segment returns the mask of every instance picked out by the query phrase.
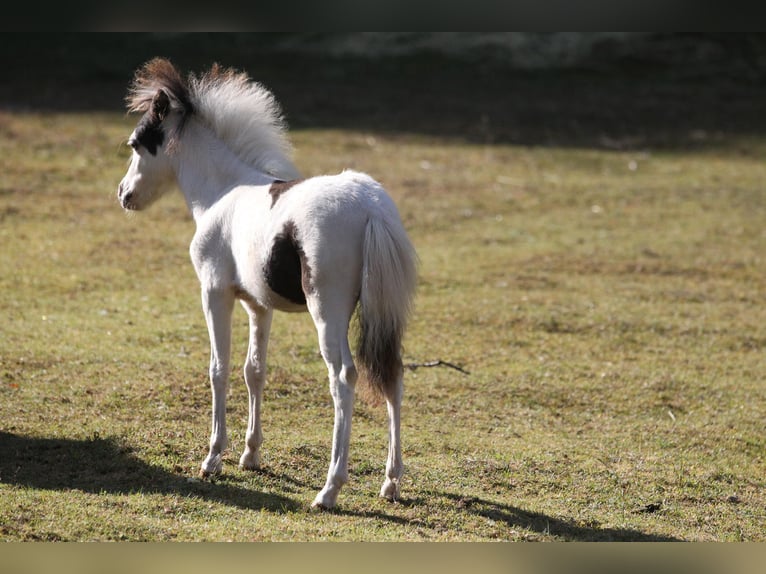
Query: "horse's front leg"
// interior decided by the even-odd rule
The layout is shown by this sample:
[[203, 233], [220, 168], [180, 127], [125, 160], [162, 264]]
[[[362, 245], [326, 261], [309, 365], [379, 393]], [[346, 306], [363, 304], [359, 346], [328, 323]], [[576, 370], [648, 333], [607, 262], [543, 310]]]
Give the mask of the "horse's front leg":
[[230, 368], [231, 322], [234, 298], [232, 294], [225, 290], [202, 290], [202, 305], [209, 332], [211, 352], [209, 372], [212, 394], [212, 427], [209, 452], [202, 464], [200, 474], [204, 477], [220, 473], [222, 469], [222, 453], [227, 445], [227, 435], [225, 415], [226, 405], [226, 397]]
[[253, 309], [247, 306], [250, 328], [248, 353], [244, 369], [244, 375], [249, 397], [249, 410], [245, 449], [240, 459], [239, 465], [241, 469], [256, 470], [260, 468], [260, 455], [259, 451], [263, 440], [261, 428], [260, 415], [263, 390], [266, 378], [266, 359], [268, 342], [273, 313], [271, 309]]

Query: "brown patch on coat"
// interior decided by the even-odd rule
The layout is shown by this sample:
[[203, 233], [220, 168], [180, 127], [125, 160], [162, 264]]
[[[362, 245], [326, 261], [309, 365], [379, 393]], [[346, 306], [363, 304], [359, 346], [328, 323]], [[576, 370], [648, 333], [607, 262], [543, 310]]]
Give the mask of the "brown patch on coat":
[[164, 91], [172, 102], [173, 108], [179, 110], [185, 115], [190, 115], [193, 111], [188, 85], [174, 65], [167, 59], [158, 57], [150, 60], [135, 72], [134, 77], [127, 94], [126, 101], [129, 112], [145, 112], [151, 109], [153, 99], [158, 91]]
[[275, 236], [269, 256], [264, 269], [266, 283], [273, 292], [294, 303], [302, 305], [306, 305], [306, 296], [313, 292], [313, 287], [311, 283], [311, 270], [301, 243], [297, 240], [297, 229], [293, 221], [287, 221], [280, 233]]
[[280, 197], [292, 187], [306, 180], [304, 179], [295, 179], [290, 181], [276, 180], [270, 185], [269, 193], [272, 199], [271, 206], [272, 209]]
[[[128, 112], [140, 112], [146, 114], [137, 128], [146, 134], [146, 148], [154, 155], [157, 149], [167, 137], [166, 150], [170, 152], [175, 148], [179, 136], [187, 119], [194, 111], [188, 84], [169, 60], [165, 58], [153, 58], [136, 71], [126, 97]], [[162, 130], [162, 122], [171, 111], [179, 112], [179, 119], [171, 133], [165, 134]], [[148, 127], [154, 128], [147, 132]]]

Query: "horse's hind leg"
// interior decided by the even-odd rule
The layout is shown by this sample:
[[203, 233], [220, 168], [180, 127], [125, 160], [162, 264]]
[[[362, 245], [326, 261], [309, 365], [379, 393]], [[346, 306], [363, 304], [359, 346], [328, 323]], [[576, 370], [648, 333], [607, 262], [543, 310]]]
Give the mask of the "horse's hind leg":
[[394, 387], [386, 393], [386, 398], [389, 427], [389, 446], [386, 467], [386, 478], [380, 492], [380, 496], [394, 501], [399, 499], [399, 487], [403, 469], [400, 435], [400, 417], [403, 388], [402, 374], [400, 374]]
[[320, 305], [309, 303], [309, 308], [317, 328], [319, 339], [320, 350], [328, 369], [330, 389], [334, 404], [334, 422], [331, 458], [325, 485], [315, 498], [311, 507], [329, 509], [335, 506], [339, 492], [348, 479], [348, 464], [351, 423], [357, 375], [348, 341], [348, 328], [351, 311], [345, 310], [339, 314], [327, 313], [325, 309], [333, 305]]
[[263, 440], [262, 436], [260, 416], [263, 389], [265, 384], [266, 374], [266, 359], [268, 342], [273, 312], [265, 309], [254, 310], [247, 307], [250, 327], [248, 354], [245, 362], [244, 377], [248, 389], [249, 405], [249, 413], [245, 449], [239, 461], [240, 469], [255, 470], [260, 468], [260, 458], [259, 449]]

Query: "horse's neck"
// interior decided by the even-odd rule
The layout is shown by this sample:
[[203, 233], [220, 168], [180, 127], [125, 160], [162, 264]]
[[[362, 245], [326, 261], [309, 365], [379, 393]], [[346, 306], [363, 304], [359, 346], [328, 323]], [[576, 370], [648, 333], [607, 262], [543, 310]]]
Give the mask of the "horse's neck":
[[188, 206], [195, 220], [199, 220], [216, 202], [235, 186], [244, 184], [259, 185], [270, 183], [273, 178], [246, 164], [209, 130], [196, 122], [190, 121], [184, 128], [183, 140], [176, 151], [176, 169], [178, 184], [185, 197]]

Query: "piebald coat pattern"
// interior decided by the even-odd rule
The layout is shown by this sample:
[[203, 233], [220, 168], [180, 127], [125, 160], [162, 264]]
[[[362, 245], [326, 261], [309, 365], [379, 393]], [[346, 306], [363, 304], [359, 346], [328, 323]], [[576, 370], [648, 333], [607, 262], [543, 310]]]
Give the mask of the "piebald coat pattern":
[[[397, 500], [402, 472], [400, 433], [402, 378], [401, 344], [415, 292], [417, 257], [403, 227], [396, 206], [380, 184], [365, 174], [352, 171], [303, 179], [289, 158], [291, 150], [279, 105], [270, 92], [241, 73], [215, 66], [203, 75], [183, 78], [167, 59], [153, 59], [137, 71], [127, 98], [128, 110], [144, 114], [127, 142], [133, 148], [131, 163], [117, 190], [122, 207], [128, 210], [144, 210], [170, 188], [181, 189], [197, 228], [189, 250], [201, 287], [201, 298], [211, 344], [212, 427], [208, 454], [200, 468], [204, 476], [222, 472], [222, 453], [227, 446], [226, 391], [230, 372], [231, 322], [234, 302], [239, 299], [249, 315], [250, 335], [244, 371], [249, 397], [248, 424], [241, 468], [259, 469], [262, 438], [260, 416], [262, 393], [266, 378], [267, 349], [273, 311], [309, 312], [316, 326], [321, 354], [326, 364], [335, 410], [331, 458], [325, 484], [314, 500], [313, 507], [332, 508], [348, 475], [349, 443], [358, 366], [364, 377], [387, 402], [389, 445], [381, 496]], [[359, 337], [353, 354], [348, 339], [349, 323], [358, 307]]]

